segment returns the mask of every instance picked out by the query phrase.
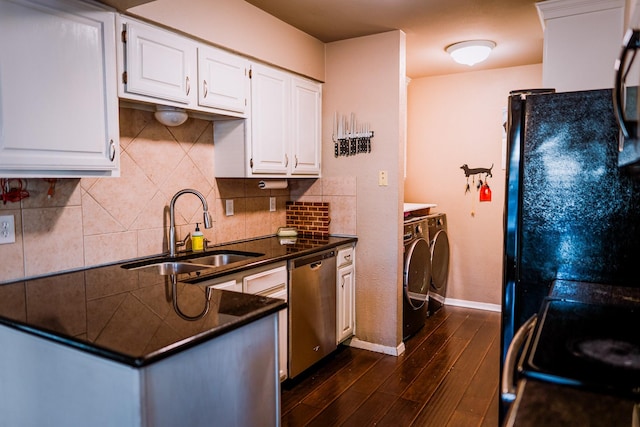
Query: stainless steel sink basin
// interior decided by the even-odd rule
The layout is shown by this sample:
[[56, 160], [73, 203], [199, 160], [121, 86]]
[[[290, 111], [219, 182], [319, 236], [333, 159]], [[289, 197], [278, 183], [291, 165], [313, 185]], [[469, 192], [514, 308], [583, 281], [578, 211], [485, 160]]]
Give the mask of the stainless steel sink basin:
[[216, 267], [242, 261], [264, 255], [263, 254], [255, 253], [224, 252], [221, 252], [188, 259], [186, 262], [191, 262], [195, 264], [199, 264], [212, 267]]
[[161, 275], [181, 274], [193, 272], [212, 267], [205, 265], [194, 264], [189, 262], [160, 262], [136, 267], [129, 267], [133, 270], [140, 270]]
[[160, 275], [183, 274], [219, 267], [254, 258], [265, 255], [261, 253], [234, 251], [214, 251], [206, 253], [191, 255], [186, 258], [181, 257], [175, 260], [169, 259], [141, 262], [123, 265], [122, 268], [136, 270], [146, 271]]

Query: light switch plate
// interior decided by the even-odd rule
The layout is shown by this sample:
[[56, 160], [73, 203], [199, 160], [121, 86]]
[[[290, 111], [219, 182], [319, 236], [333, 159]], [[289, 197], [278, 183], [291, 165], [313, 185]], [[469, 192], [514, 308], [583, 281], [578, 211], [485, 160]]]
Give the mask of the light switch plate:
[[232, 199], [228, 199], [227, 201], [226, 199], [226, 216], [233, 216], [234, 214], [234, 203]]
[[275, 212], [276, 210], [276, 198], [274, 197], [270, 197], [269, 202], [269, 208], [270, 212]]
[[15, 242], [15, 219], [13, 215], [4, 215], [0, 217], [0, 244], [6, 244]]

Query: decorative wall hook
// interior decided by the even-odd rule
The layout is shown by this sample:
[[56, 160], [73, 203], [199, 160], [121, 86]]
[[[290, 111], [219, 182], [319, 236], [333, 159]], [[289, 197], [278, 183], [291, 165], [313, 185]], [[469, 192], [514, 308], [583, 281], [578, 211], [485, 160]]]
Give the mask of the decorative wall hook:
[[471, 175], [481, 174], [485, 174], [485, 179], [488, 177], [492, 177], [492, 173], [493, 163], [490, 168], [469, 168], [467, 164], [463, 164], [460, 168], [464, 171], [466, 177], [469, 177]]

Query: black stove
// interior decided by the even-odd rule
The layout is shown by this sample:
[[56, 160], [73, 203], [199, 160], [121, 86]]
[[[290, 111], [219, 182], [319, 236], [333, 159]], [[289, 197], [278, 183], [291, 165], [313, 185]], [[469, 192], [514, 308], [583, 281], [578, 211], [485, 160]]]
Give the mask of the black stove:
[[538, 317], [538, 321], [519, 366], [520, 373], [526, 377], [583, 388], [588, 390], [619, 395], [636, 399], [640, 398], [640, 307], [636, 304], [612, 304], [588, 303], [558, 298], [546, 298]]

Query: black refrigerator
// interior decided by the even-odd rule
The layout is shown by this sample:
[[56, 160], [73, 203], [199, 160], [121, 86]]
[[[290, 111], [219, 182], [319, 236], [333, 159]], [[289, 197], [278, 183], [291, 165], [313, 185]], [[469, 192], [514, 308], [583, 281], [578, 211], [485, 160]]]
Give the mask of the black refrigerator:
[[[505, 202], [502, 316], [501, 373], [508, 347], [515, 333], [530, 317], [538, 312], [555, 279], [638, 287], [640, 268], [640, 181], [626, 175], [618, 169], [618, 151], [619, 131], [614, 117], [612, 90], [600, 90], [559, 93], [547, 90], [514, 91], [509, 98], [507, 129], [507, 156]], [[508, 403], [501, 402], [501, 418]]]

